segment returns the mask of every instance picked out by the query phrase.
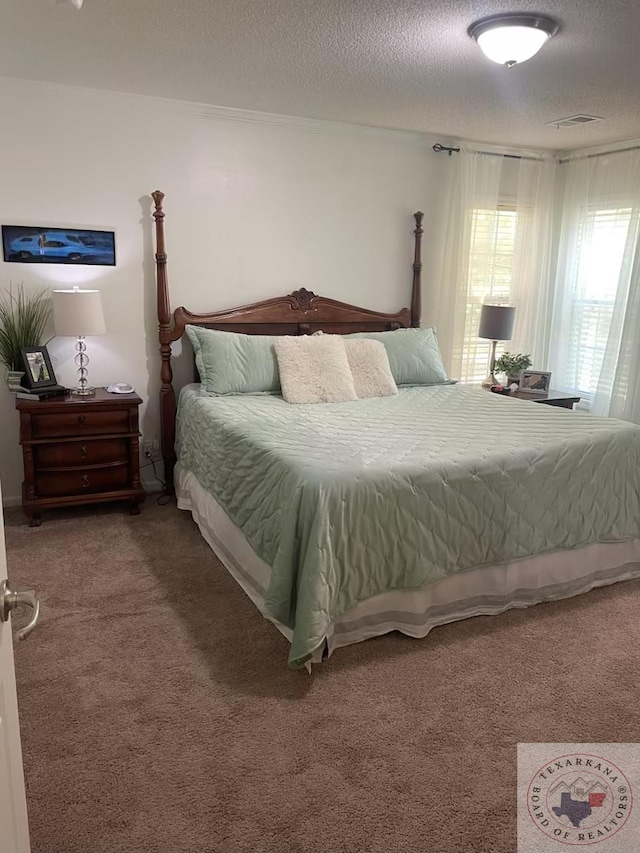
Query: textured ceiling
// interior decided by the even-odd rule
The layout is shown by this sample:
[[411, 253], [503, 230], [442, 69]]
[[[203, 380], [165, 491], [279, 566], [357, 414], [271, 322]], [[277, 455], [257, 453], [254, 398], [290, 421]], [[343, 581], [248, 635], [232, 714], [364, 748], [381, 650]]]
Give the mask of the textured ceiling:
[[[81, 11], [46, 0], [0, 0], [0, 74], [243, 108], [384, 127], [417, 130], [487, 142], [562, 150], [640, 137], [640, 62], [638, 58], [639, 0], [542, 0], [498, 2], [494, 0], [291, 0], [86, 0]], [[549, 13], [561, 23], [561, 31], [534, 59], [509, 71], [488, 61], [465, 32], [470, 22], [489, 13], [520, 10]], [[584, 112], [606, 118], [601, 123], [559, 131], [543, 125], [550, 120]]]

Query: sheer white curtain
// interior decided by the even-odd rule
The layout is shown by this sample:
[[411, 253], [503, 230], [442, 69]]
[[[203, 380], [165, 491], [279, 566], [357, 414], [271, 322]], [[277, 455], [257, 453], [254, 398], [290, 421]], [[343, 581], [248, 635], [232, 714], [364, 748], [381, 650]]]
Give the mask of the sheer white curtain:
[[640, 423], [640, 259], [638, 245], [640, 217], [640, 151], [627, 151], [571, 161], [559, 167], [566, 171], [553, 317], [553, 329], [550, 359], [554, 386], [579, 393], [583, 398], [583, 405], [598, 414], [620, 417]]
[[481, 381], [486, 373], [489, 344], [476, 338], [482, 301], [511, 303], [517, 307], [513, 341], [502, 346], [508, 350], [532, 353], [536, 366], [543, 370], [546, 364], [551, 308], [549, 285], [551, 256], [555, 163], [551, 160], [514, 159], [481, 153], [462, 147], [452, 166], [453, 173], [449, 198], [443, 261], [434, 319], [445, 363], [452, 377], [467, 382]]
[[[452, 170], [448, 202], [443, 261], [433, 319], [437, 332], [444, 363], [450, 376], [457, 379], [467, 378], [471, 361], [475, 355], [475, 347], [465, 346], [466, 331], [468, 326], [470, 269], [472, 265], [472, 245], [479, 239], [474, 214], [476, 210], [497, 210], [502, 164], [502, 158], [483, 155], [462, 146], [460, 152], [453, 157], [453, 162], [445, 164]], [[492, 249], [491, 234], [487, 231], [486, 241], [487, 249]], [[474, 260], [473, 266], [477, 269], [480, 263]]]
[[513, 203], [517, 213], [517, 225], [511, 293], [511, 301], [517, 308], [512, 341], [505, 346], [511, 351], [530, 354], [535, 368], [545, 370], [548, 362], [553, 304], [553, 294], [551, 286], [552, 271], [554, 210], [557, 164], [553, 159], [523, 160], [518, 161], [516, 194]]

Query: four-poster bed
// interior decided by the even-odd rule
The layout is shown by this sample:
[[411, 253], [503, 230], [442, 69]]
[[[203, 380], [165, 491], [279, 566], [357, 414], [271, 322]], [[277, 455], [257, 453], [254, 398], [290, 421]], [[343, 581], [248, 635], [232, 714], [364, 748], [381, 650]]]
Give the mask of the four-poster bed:
[[[443, 369], [439, 380], [402, 381], [396, 396], [309, 405], [289, 405], [273, 387], [260, 393], [210, 392], [204, 377], [181, 390], [177, 413], [171, 366], [171, 345], [185, 333], [229, 341], [254, 335], [364, 334], [408, 349], [429, 339], [436, 358], [440, 358], [434, 331], [420, 328], [422, 212], [415, 214], [411, 307], [390, 315], [321, 297], [302, 288], [289, 295], [225, 311], [194, 315], [182, 306], [171, 312], [166, 267], [163, 192], [154, 192], [155, 207], [158, 316], [161, 363], [161, 429], [167, 486], [176, 493], [179, 508], [190, 510], [206, 541], [256, 606], [291, 641], [290, 663], [296, 667], [320, 661], [334, 649], [394, 630], [419, 638], [446, 622], [570, 596], [640, 574], [640, 429], [630, 424], [512, 400], [448, 383]], [[273, 344], [248, 338], [262, 353]], [[422, 364], [424, 349], [412, 351], [413, 363]], [[216, 330], [195, 332], [187, 326]]]
[[164, 227], [165, 214], [163, 206], [164, 194], [157, 189], [153, 194], [156, 233], [157, 301], [161, 363], [160, 415], [161, 419], [161, 447], [168, 491], [173, 491], [173, 470], [176, 462], [175, 441], [176, 396], [173, 386], [173, 374], [171, 364], [172, 350], [171, 345], [182, 337], [188, 324], [208, 328], [248, 334], [273, 335], [308, 335], [320, 330], [336, 334], [383, 331], [420, 326], [422, 285], [421, 280], [422, 263], [421, 250], [423, 212], [415, 212], [413, 268], [410, 308], [403, 308], [396, 313], [387, 314], [362, 308], [314, 294], [303, 287], [290, 294], [231, 309], [205, 314], [193, 314], [182, 306], [172, 312], [170, 306]]

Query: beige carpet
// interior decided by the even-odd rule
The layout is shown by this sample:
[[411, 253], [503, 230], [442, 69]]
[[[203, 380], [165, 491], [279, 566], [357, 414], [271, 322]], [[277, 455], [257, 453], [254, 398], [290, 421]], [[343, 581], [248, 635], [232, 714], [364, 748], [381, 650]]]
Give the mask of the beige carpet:
[[568, 601], [442, 627], [421, 642], [393, 634], [338, 652], [312, 676], [286, 668], [286, 641], [265, 621], [214, 558], [187, 514], [149, 502], [137, 519], [115, 509], [48, 515], [41, 529], [28, 529], [16, 511], [9, 512], [7, 532], [11, 581], [36, 586], [43, 600], [42, 624], [29, 640], [15, 647], [33, 853], [271, 852], [472, 853], [515, 850], [515, 766], [517, 742], [561, 742], [640, 741], [640, 583], [628, 582]]

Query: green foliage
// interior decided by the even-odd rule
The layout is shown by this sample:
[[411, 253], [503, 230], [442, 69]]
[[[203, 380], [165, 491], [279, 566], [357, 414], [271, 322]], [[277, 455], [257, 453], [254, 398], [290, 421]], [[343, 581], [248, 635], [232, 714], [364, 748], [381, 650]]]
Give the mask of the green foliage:
[[20, 284], [14, 291], [11, 286], [0, 295], [0, 362], [10, 370], [21, 370], [20, 352], [21, 348], [31, 346], [40, 346], [51, 311], [49, 291], [42, 291], [28, 296], [25, 292], [24, 285]]
[[513, 354], [509, 352], [505, 352], [496, 360], [495, 369], [498, 372], [507, 374], [509, 376], [516, 376], [523, 370], [528, 369], [533, 364], [530, 355], [526, 354]]

